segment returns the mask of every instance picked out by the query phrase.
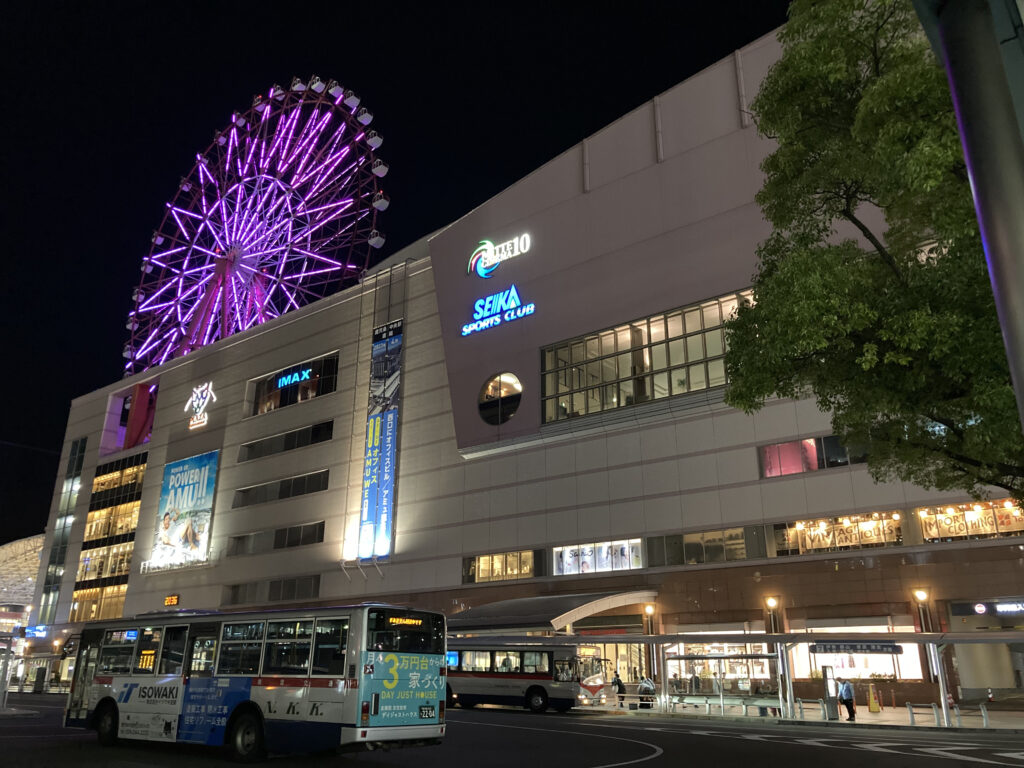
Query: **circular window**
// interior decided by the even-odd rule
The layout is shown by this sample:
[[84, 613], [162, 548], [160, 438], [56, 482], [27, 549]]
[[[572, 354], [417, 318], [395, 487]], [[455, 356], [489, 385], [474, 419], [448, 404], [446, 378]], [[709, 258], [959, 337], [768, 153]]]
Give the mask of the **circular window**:
[[484, 421], [489, 424], [496, 425], [506, 422], [514, 415], [519, 406], [522, 394], [522, 385], [518, 377], [511, 373], [506, 372], [495, 376], [485, 383], [480, 393], [478, 405], [480, 414]]

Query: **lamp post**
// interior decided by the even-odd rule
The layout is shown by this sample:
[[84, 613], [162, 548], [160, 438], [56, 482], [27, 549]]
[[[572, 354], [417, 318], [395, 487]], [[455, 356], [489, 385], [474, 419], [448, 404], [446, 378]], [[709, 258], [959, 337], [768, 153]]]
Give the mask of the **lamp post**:
[[933, 632], [930, 612], [928, 604], [929, 593], [925, 589], [919, 588], [915, 588], [912, 593], [917, 607], [920, 627], [920, 632]]

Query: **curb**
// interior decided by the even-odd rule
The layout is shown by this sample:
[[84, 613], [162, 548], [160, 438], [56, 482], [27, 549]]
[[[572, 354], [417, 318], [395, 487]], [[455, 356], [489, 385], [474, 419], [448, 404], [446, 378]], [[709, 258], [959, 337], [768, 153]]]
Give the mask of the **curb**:
[[8, 708], [6, 709], [0, 709], [0, 719], [36, 718], [41, 716], [40, 712], [32, 710]]

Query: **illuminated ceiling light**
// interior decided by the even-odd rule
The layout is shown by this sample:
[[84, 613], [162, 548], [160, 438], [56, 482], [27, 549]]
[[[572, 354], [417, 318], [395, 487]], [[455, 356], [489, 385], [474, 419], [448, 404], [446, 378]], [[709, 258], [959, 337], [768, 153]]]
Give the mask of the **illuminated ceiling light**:
[[917, 589], [912, 592], [915, 599], [919, 602], [925, 602], [928, 598], [928, 592], [923, 589]]
[[798, 521], [795, 526], [796, 530], [804, 530], [804, 526], [805, 527], [803, 522]]
[[945, 511], [947, 515], [953, 515], [955, 511], [953, 507], [947, 507]]
[[901, 516], [899, 512], [895, 512], [891, 514], [891, 519], [897, 521], [901, 519]]
[[820, 530], [824, 530], [827, 526], [827, 525], [826, 521], [822, 520], [818, 522], [818, 527]]
[[983, 508], [980, 504], [975, 504], [972, 508], [974, 512], [979, 513], [983, 512]]
[[770, 596], [765, 598], [765, 602], [766, 606], [770, 609], [775, 609], [778, 605], [778, 600], [775, 596]]
[[842, 522], [844, 526], [849, 526], [851, 525], [851, 521], [849, 517], [845, 517]]

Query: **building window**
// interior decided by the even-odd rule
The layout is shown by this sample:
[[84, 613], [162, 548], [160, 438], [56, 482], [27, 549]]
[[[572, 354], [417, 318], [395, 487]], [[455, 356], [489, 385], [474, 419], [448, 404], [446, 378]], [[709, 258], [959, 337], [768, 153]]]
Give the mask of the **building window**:
[[288, 601], [319, 598], [320, 574], [316, 575], [269, 581], [268, 601]]
[[542, 422], [548, 423], [568, 418], [592, 414], [649, 401], [726, 385], [724, 322], [733, 315], [740, 303], [752, 300], [752, 292], [748, 290], [659, 314], [554, 345], [542, 349]]
[[827, 468], [843, 466], [866, 461], [863, 456], [851, 456], [835, 435], [826, 437], [808, 438], [761, 446], [758, 450], [762, 477], [767, 478], [814, 471]]
[[262, 414], [333, 392], [337, 387], [338, 353], [330, 355], [284, 369], [256, 382], [252, 411], [252, 415]]
[[150, 440], [156, 408], [158, 384], [155, 380], [137, 384], [127, 390], [112, 395], [109, 402], [105, 431], [101, 439], [100, 454], [107, 455], [145, 444]]
[[317, 472], [241, 489], [235, 491], [232, 508], [236, 508], [298, 496], [326, 490], [328, 486], [328, 469]]
[[1011, 499], [973, 502], [949, 506], [918, 508], [917, 512], [921, 524], [924, 542], [941, 542], [968, 539], [977, 539], [1021, 535], [1024, 531], [1024, 516], [1020, 507]]
[[120, 618], [122, 614], [127, 584], [119, 584], [110, 586], [89, 588], [74, 591], [69, 621], [73, 623], [114, 618]]
[[40, 604], [39, 624], [52, 624], [56, 619], [57, 602], [63, 577], [69, 538], [81, 483], [81, 477], [87, 439], [83, 437], [73, 441], [70, 447], [53, 533], [50, 543], [50, 547]]
[[275, 549], [287, 548], [323, 542], [325, 522], [320, 522], [278, 529], [275, 531], [274, 544]]
[[837, 518], [822, 518], [775, 524], [774, 529], [776, 552], [778, 556], [806, 554], [829, 551], [840, 551], [898, 545], [902, 545], [902, 527], [900, 511], [891, 511], [849, 515]]
[[640, 538], [627, 540], [572, 545], [553, 548], [553, 575], [567, 575], [638, 569], [643, 567]]
[[81, 582], [97, 579], [129, 575], [134, 541], [90, 549], [84, 549], [81, 554], [76, 579], [76, 586]]
[[523, 388], [519, 378], [513, 374], [505, 372], [495, 376], [485, 383], [480, 393], [478, 403], [479, 413], [485, 422], [492, 425], [497, 425], [507, 422], [516, 412], [520, 404]]
[[530, 578], [536, 576], [535, 564], [538, 560], [533, 550], [489, 554], [464, 559], [463, 576], [463, 582], [467, 583], [512, 580]]
[[331, 440], [333, 436], [333, 421], [328, 421], [282, 434], [244, 444], [240, 448], [238, 460], [239, 463], [292, 450], [314, 444]]

